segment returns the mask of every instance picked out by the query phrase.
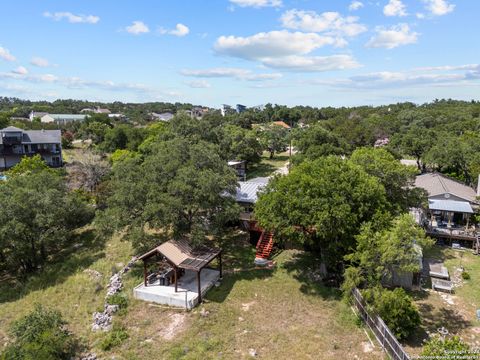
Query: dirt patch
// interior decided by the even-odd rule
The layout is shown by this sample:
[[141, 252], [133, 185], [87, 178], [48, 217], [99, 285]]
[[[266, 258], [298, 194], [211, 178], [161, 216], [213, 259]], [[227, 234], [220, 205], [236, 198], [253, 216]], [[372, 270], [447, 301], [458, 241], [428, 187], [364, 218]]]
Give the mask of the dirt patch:
[[175, 336], [183, 330], [185, 326], [186, 319], [186, 315], [182, 313], [176, 313], [174, 314], [173, 314], [169, 317], [170, 323], [163, 329], [159, 332], [159, 334], [163, 339], [167, 340], [171, 340], [175, 338]]
[[250, 307], [254, 305], [256, 302], [257, 301], [253, 301], [246, 303], [242, 303], [242, 310], [246, 312], [250, 310]]
[[374, 349], [373, 345], [369, 342], [362, 342], [361, 345], [362, 345], [362, 349], [364, 353], [369, 353], [373, 351], [374, 351]]

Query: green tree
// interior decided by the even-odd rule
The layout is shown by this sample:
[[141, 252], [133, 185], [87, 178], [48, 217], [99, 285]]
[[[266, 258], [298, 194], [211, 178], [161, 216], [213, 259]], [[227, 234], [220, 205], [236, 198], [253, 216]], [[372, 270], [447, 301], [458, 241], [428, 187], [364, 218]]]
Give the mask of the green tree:
[[382, 289], [380, 286], [372, 289], [367, 289], [363, 291], [363, 295], [366, 301], [371, 305], [373, 309], [384, 321], [389, 328], [398, 339], [401, 340], [406, 338], [414, 332], [421, 322], [420, 315], [410, 296], [401, 288], [397, 288], [393, 290]]
[[298, 162], [305, 158], [313, 160], [322, 156], [347, 154], [349, 152], [347, 144], [338, 137], [328, 130], [324, 128], [321, 124], [317, 123], [305, 129], [295, 129], [293, 135], [294, 145], [299, 152], [300, 153], [296, 156]]
[[99, 217], [99, 224], [105, 229], [115, 230], [126, 229], [127, 236], [138, 251], [148, 249], [158, 244], [158, 239], [147, 236], [144, 231], [146, 227], [163, 230], [159, 236], [165, 238], [181, 238], [186, 237], [196, 244], [204, 241], [206, 234], [213, 234], [221, 230], [225, 223], [238, 217], [238, 208], [234, 199], [237, 183], [235, 173], [220, 156], [218, 147], [201, 140], [193, 144], [187, 139], [178, 137], [172, 140], [160, 141], [151, 144], [151, 149], [144, 154], [144, 159], [138, 157], [125, 159], [115, 165], [111, 187], [114, 191], [108, 202], [108, 210]]
[[418, 207], [421, 203], [423, 199], [423, 193], [417, 189], [413, 187], [417, 170], [413, 167], [403, 165], [396, 159], [387, 150], [380, 148], [365, 147], [356, 149], [352, 154], [350, 160], [361, 167], [370, 175], [377, 177], [386, 190], [387, 199], [397, 213], [405, 212], [412, 207]]
[[265, 127], [261, 130], [259, 134], [262, 142], [264, 146], [270, 154], [270, 158], [274, 157], [275, 153], [285, 151], [288, 143], [289, 134], [288, 130], [280, 126], [272, 124]]
[[391, 146], [398, 149], [403, 155], [413, 156], [416, 160], [418, 169], [421, 171], [425, 171], [426, 166], [424, 157], [427, 152], [431, 149], [435, 142], [436, 134], [433, 130], [417, 126], [411, 126], [406, 132], [400, 133], [392, 138]]
[[[0, 182], [0, 241], [0, 268], [13, 272], [33, 272], [48, 259], [50, 254], [54, 254], [68, 246], [70, 232], [90, 220], [93, 214], [93, 210], [85, 205], [76, 193], [68, 193], [63, 179], [57, 173], [47, 170], [33, 172], [29, 171], [9, 177], [8, 181]], [[23, 167], [22, 162], [19, 167]]]
[[47, 172], [54, 172], [54, 170], [49, 168], [45, 161], [41, 157], [38, 153], [32, 157], [28, 157], [24, 156], [21, 161], [8, 171], [9, 176], [13, 176], [27, 174], [33, 174], [46, 171]]
[[427, 249], [433, 245], [433, 240], [425, 236], [425, 232], [415, 222], [409, 213], [398, 216], [390, 222], [387, 217], [377, 218], [375, 222], [369, 222], [363, 225], [360, 234], [356, 235], [357, 245], [355, 251], [345, 257], [351, 264], [345, 273], [345, 281], [342, 287], [348, 297], [353, 287], [360, 286], [370, 288], [381, 286], [382, 280], [391, 278], [393, 272], [404, 273], [412, 273], [420, 271], [419, 258], [423, 249]]
[[471, 352], [470, 347], [457, 336], [454, 336], [450, 338], [443, 339], [438, 336], [434, 336], [427, 341], [423, 347], [421, 355], [427, 357], [450, 357], [457, 356], [461, 359], [461, 356], [472, 356], [475, 355]]
[[15, 360], [20, 359], [31, 360], [38, 359], [45, 360], [72, 359], [79, 348], [79, 343], [66, 328], [67, 323], [63, 320], [61, 315], [58, 311], [47, 309], [37, 304], [32, 312], [16, 321], [11, 325], [10, 332], [13, 338], [13, 342], [8, 345], [0, 355], [0, 360]]
[[311, 161], [306, 161], [297, 166], [286, 176], [277, 177], [272, 180], [260, 196], [255, 206], [255, 216], [261, 226], [269, 230], [275, 231], [279, 238], [296, 239], [320, 250], [327, 264], [334, 270], [341, 271], [344, 255], [348, 253], [355, 244], [355, 236], [359, 231], [362, 223], [368, 221], [377, 213], [385, 209], [387, 204], [384, 188], [376, 178], [367, 174], [359, 166], [335, 156], [330, 156]]
[[234, 125], [227, 125], [221, 128], [220, 143], [220, 147], [223, 153], [231, 160], [244, 160], [250, 163], [256, 163], [260, 161], [263, 149], [254, 131], [245, 129]]

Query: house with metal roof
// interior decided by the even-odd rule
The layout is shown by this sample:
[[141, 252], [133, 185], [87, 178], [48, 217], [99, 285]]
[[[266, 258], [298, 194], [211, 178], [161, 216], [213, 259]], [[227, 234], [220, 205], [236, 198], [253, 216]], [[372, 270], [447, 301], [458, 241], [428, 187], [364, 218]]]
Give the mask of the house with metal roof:
[[478, 211], [480, 202], [477, 196], [477, 192], [471, 187], [440, 173], [426, 173], [416, 177], [415, 187], [424, 189], [428, 195], [428, 207], [426, 210], [427, 219], [425, 220], [429, 235], [451, 241], [475, 240], [475, 232], [477, 231], [470, 221], [471, 215]]
[[27, 156], [32, 156], [39, 154], [46, 163], [52, 167], [57, 167], [62, 166], [61, 130], [25, 130], [11, 126], [0, 130], [0, 169], [4, 170], [12, 167], [21, 161], [22, 157]]
[[75, 121], [84, 121], [87, 117], [89, 115], [81, 114], [47, 114], [43, 116], [40, 119], [42, 123], [49, 123], [64, 124], [69, 123]]

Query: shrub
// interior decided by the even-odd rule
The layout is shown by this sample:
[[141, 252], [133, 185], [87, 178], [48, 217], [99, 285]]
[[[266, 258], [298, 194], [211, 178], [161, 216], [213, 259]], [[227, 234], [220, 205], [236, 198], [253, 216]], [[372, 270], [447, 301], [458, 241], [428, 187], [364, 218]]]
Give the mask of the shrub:
[[118, 305], [120, 309], [124, 309], [127, 308], [128, 304], [128, 300], [127, 300], [126, 296], [120, 293], [116, 293], [118, 294], [112, 295], [107, 297], [106, 302], [111, 305]]
[[13, 323], [10, 329], [10, 332], [14, 339], [13, 343], [7, 346], [4, 351], [0, 356], [0, 360], [29, 359], [53, 360], [56, 359], [71, 359], [75, 354], [78, 347], [78, 343], [74, 337], [66, 330], [66, 323], [58, 311], [46, 309], [37, 304], [31, 313]]
[[444, 340], [438, 336], [436, 336], [427, 341], [423, 348], [421, 355], [424, 356], [442, 356], [455, 355], [460, 356], [469, 354], [469, 347], [466, 343], [462, 342], [460, 338], [456, 336]]
[[373, 308], [376, 313], [384, 320], [386, 324], [398, 339], [403, 339], [411, 335], [420, 324], [421, 320], [419, 313], [412, 301], [411, 297], [401, 288], [397, 288], [393, 290], [389, 290], [378, 287], [379, 288], [369, 289], [364, 291], [364, 296], [367, 301]]
[[127, 332], [124, 328], [114, 326], [114, 327], [101, 342], [100, 347], [103, 351], [108, 351], [115, 347], [116, 347], [122, 344], [122, 342], [126, 340], [129, 336]]
[[465, 271], [464, 271], [460, 274], [462, 274], [462, 278], [465, 280], [469, 280], [471, 277], [469, 273]]

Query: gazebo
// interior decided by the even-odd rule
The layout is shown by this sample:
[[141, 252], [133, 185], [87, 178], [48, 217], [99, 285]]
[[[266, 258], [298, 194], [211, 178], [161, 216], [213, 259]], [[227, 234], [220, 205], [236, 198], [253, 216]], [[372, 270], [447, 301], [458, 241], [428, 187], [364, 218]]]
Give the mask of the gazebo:
[[222, 279], [222, 249], [201, 246], [192, 248], [186, 240], [169, 240], [139, 257], [138, 259], [143, 261], [144, 265], [144, 286], [148, 287], [148, 275], [147, 266], [152, 258], [160, 257], [173, 267], [174, 275], [175, 294], [178, 290], [179, 270], [189, 270], [196, 273], [198, 292], [198, 304], [202, 301], [201, 271], [205, 268], [216, 258], [218, 258], [219, 266], [219, 274]]

